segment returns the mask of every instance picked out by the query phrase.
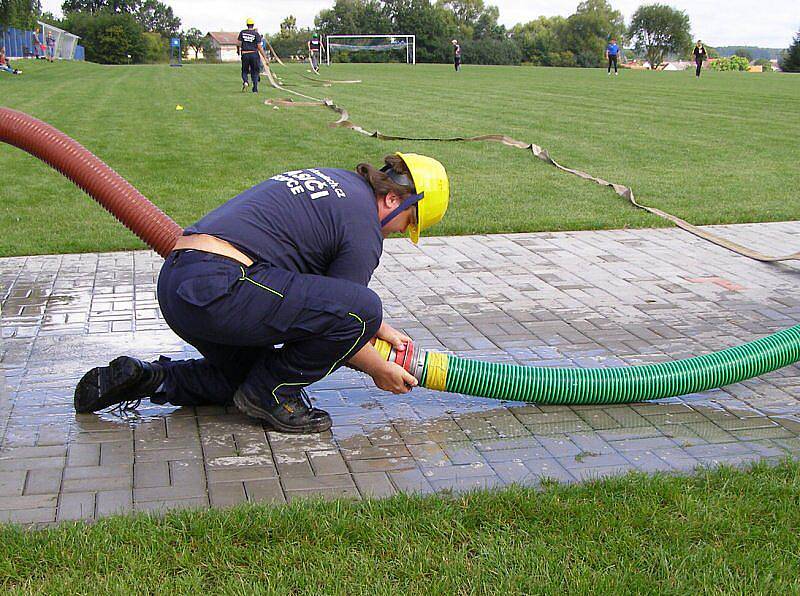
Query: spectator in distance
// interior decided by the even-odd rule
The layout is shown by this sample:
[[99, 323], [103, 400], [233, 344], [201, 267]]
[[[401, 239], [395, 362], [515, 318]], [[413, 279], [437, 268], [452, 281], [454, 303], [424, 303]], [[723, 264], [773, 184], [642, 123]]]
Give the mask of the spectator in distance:
[[700, 77], [703, 62], [708, 59], [707, 51], [703, 44], [701, 40], [698, 40], [694, 49], [693, 54], [696, 65], [696, 77]]
[[46, 37], [47, 57], [52, 64], [53, 60], [54, 62], [56, 41], [51, 31], [48, 31]]
[[5, 72], [16, 75], [21, 75], [23, 71], [16, 69], [12, 68], [5, 55], [5, 47], [0, 47], [0, 71]]
[[34, 59], [45, 58], [45, 46], [43, 45], [39, 36], [40, 31], [39, 28], [36, 28], [33, 33], [33, 55]]
[[612, 37], [609, 44], [607, 46], [605, 54], [608, 62], [608, 66], [607, 73], [609, 76], [611, 73], [611, 68], [613, 63], [615, 77], [618, 73], [618, 61], [619, 47], [617, 44], [616, 39]]

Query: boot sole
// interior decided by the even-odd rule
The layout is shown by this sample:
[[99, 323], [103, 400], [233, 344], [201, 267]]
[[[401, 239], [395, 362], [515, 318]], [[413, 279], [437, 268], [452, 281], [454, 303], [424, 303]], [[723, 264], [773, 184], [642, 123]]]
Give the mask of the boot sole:
[[311, 424], [304, 426], [289, 426], [277, 419], [268, 411], [258, 406], [251, 403], [242, 392], [237, 390], [234, 395], [233, 400], [236, 407], [242, 412], [250, 417], [268, 422], [274, 429], [285, 433], [302, 434], [323, 432], [329, 430], [333, 424], [330, 418], [317, 424]]
[[128, 357], [123, 356], [117, 358], [104, 367], [97, 367], [92, 369], [83, 376], [76, 386], [74, 397], [74, 406], [77, 413], [88, 413], [104, 409], [109, 405], [96, 406], [109, 399], [114, 399], [123, 395], [137, 385], [140, 380], [142, 372], [134, 360]]

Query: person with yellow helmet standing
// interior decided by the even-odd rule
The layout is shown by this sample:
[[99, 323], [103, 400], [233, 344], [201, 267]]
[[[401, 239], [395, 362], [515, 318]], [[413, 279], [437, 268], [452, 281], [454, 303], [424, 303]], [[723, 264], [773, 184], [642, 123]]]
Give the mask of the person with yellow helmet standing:
[[242, 72], [242, 92], [246, 91], [248, 84], [248, 73], [252, 81], [252, 92], [258, 93], [258, 84], [261, 67], [259, 56], [259, 50], [261, 45], [262, 37], [260, 33], [255, 29], [255, 24], [253, 18], [248, 18], [246, 22], [247, 28], [240, 31], [238, 38], [237, 52], [241, 55]]
[[162, 267], [158, 282], [158, 299], [164, 319], [179, 336], [197, 348], [203, 358], [179, 361], [163, 358], [149, 364], [125, 355], [86, 373], [76, 387], [74, 404], [77, 412], [95, 412], [109, 407], [128, 408], [147, 396], [153, 403], [185, 406], [234, 404], [239, 410], [283, 432], [323, 432], [332, 426], [330, 414], [312, 405], [304, 389], [346, 364], [369, 374], [378, 388], [398, 394], [407, 393], [418, 381], [398, 365], [383, 358], [370, 342], [380, 338], [402, 351], [409, 338], [382, 321], [381, 299], [367, 286], [381, 256], [383, 240], [392, 233], [406, 232], [415, 244], [421, 232], [441, 221], [449, 204], [449, 180], [443, 165], [433, 158], [406, 152], [386, 156], [380, 169], [362, 162], [354, 171], [329, 168], [309, 168], [281, 173], [229, 200], [186, 229]]

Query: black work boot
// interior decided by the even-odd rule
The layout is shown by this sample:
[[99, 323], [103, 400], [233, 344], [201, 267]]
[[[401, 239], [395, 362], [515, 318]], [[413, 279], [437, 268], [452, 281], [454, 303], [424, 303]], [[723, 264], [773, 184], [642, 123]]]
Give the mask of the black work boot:
[[163, 382], [165, 375], [163, 367], [155, 363], [149, 363], [127, 356], [121, 356], [110, 362], [108, 366], [94, 368], [85, 374], [77, 384], [74, 396], [74, 406], [77, 413], [97, 412], [106, 408], [127, 402], [137, 402], [145, 397], [150, 397]]
[[250, 417], [266, 421], [276, 430], [287, 433], [312, 433], [323, 432], [330, 429], [333, 424], [329, 414], [325, 411], [312, 406], [305, 391], [301, 389], [300, 394], [296, 396], [282, 397], [280, 402], [265, 406], [259, 397], [253, 394], [244, 387], [240, 387], [233, 396], [234, 403], [239, 410]]

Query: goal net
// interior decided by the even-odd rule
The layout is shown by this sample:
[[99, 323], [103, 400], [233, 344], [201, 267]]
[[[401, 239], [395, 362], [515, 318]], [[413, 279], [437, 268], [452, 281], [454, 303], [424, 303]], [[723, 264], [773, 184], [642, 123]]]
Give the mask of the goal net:
[[409, 64], [416, 64], [416, 50], [415, 35], [403, 35], [395, 34], [393, 35], [326, 35], [327, 59], [328, 66], [335, 60], [336, 53], [371, 53], [382, 54], [386, 57], [380, 60], [370, 59], [364, 61], [372, 61], [404, 60]]

